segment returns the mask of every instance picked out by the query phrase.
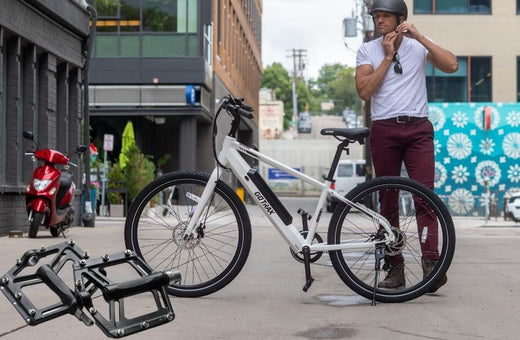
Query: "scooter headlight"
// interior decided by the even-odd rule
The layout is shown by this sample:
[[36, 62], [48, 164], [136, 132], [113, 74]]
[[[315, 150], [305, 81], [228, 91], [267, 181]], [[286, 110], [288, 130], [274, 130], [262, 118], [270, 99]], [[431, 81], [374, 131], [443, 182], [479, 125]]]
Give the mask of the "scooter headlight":
[[45, 189], [51, 184], [52, 180], [40, 180], [35, 178], [34, 180], [33, 178], [33, 187], [34, 187], [36, 191], [41, 191]]

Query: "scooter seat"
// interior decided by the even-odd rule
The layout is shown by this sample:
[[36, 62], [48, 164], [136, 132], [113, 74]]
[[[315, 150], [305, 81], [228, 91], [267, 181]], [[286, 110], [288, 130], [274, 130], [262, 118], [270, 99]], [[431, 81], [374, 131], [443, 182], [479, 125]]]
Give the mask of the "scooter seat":
[[62, 171], [60, 176], [59, 185], [60, 183], [59, 188], [56, 197], [56, 205], [60, 208], [62, 207], [61, 203], [67, 192], [70, 188], [72, 184], [72, 175], [70, 172], [66, 171]]

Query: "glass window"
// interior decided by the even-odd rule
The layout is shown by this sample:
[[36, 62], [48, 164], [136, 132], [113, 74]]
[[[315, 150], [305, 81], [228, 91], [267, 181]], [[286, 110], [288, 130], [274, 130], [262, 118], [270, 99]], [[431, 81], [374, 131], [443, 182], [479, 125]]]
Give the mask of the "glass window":
[[140, 32], [140, 0], [121, 0], [120, 15], [120, 19], [119, 23], [121, 32]]
[[188, 56], [192, 57], [196, 57], [199, 55], [198, 52], [198, 48], [199, 44], [197, 34], [192, 34], [188, 35]]
[[338, 169], [337, 176], [340, 177], [352, 177], [353, 175], [353, 165], [351, 164], [340, 164], [338, 165]]
[[516, 3], [516, 10], [517, 14], [520, 14], [520, 0], [517, 0]]
[[140, 55], [140, 44], [139, 40], [140, 40], [138, 35], [121, 35], [120, 38], [120, 56], [123, 57], [139, 57]]
[[364, 177], [365, 175], [365, 164], [356, 164], [356, 175], [360, 177]]
[[471, 88], [471, 102], [490, 102], [491, 100], [492, 87], [491, 86], [491, 57], [471, 57]]
[[143, 35], [143, 50], [142, 57], [177, 57], [186, 56], [186, 35]]
[[118, 14], [119, 0], [112, 0], [110, 1], [95, 1], [95, 6], [97, 13], [97, 17], [100, 18], [117, 18]]
[[197, 9], [197, 0], [188, 0], [188, 32], [191, 33], [196, 33], [197, 31], [198, 24], [197, 20], [198, 16]]
[[143, 31], [154, 32], [176, 32], [177, 31], [178, 10], [177, 1], [173, 0], [144, 0], [143, 13]]
[[426, 74], [427, 89], [429, 102], [483, 102], [492, 101], [491, 74], [491, 57], [458, 57], [459, 67], [456, 73], [448, 74], [436, 69], [430, 64], [427, 65]]
[[432, 13], [433, 11], [433, 5], [432, 0], [414, 0], [414, 13], [420, 14], [421, 13]]
[[414, 0], [414, 13], [419, 14], [464, 14], [468, 13], [483, 14], [491, 14], [491, 0], [420, 0]]
[[96, 42], [95, 46], [96, 50], [96, 57], [118, 57], [118, 36], [114, 34], [104, 34], [102, 35], [96, 35]]

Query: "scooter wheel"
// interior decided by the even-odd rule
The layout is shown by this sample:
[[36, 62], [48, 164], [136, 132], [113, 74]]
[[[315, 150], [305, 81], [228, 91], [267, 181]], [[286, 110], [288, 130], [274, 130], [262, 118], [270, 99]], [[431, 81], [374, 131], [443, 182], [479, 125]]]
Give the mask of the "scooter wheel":
[[59, 228], [55, 227], [50, 227], [50, 232], [53, 237], [55, 237], [59, 236], [60, 233]]
[[40, 226], [44, 216], [42, 213], [38, 212], [33, 212], [32, 219], [29, 229], [29, 238], [35, 238], [38, 232], [38, 230]]

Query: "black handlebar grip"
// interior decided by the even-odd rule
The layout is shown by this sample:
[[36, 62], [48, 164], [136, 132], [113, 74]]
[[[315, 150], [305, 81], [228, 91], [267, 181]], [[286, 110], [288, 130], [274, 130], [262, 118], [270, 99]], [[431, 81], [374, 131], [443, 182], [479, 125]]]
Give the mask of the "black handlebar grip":
[[122, 298], [146, 292], [155, 289], [159, 289], [163, 286], [168, 285], [172, 282], [176, 282], [180, 281], [180, 274], [176, 271], [174, 272], [161, 272], [153, 273], [147, 276], [124, 282], [110, 285], [102, 288], [103, 294], [105, 300], [118, 300]]
[[249, 119], [251, 119], [255, 116], [252, 113], [244, 109], [240, 108], [238, 108], [237, 111], [239, 114]]
[[46, 264], [41, 266], [37, 269], [36, 273], [41, 279], [52, 291], [56, 293], [64, 305], [70, 308], [76, 306], [77, 302], [75, 297], [73, 293], [67, 285], [52, 269], [48, 264]]

